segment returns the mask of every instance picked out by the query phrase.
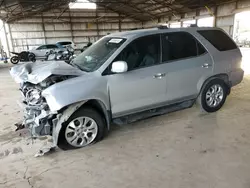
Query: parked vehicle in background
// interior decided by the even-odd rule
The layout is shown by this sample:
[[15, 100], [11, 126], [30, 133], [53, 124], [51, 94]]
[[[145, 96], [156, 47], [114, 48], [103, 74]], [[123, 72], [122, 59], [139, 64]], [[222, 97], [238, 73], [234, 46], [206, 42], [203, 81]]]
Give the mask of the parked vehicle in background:
[[55, 44], [65, 47], [63, 48], [66, 48], [74, 50], [76, 49], [76, 45], [71, 41], [59, 41]]
[[47, 61], [50, 60], [48, 61], [55, 60], [61, 60], [67, 62], [65, 63], [69, 63], [72, 60], [74, 55], [74, 51], [72, 51], [67, 48], [65, 51], [61, 51], [55, 52], [57, 51], [51, 51], [47, 53], [46, 54], [45, 60]]
[[22, 51], [21, 53], [11, 52], [11, 54], [15, 55], [13, 56], [12, 56], [10, 60], [12, 64], [18, 64], [20, 62], [26, 62], [30, 61], [35, 62], [36, 60], [35, 56], [32, 52]]
[[250, 47], [250, 32], [242, 32], [244, 33], [240, 33], [236, 34], [235, 39], [235, 40], [238, 45], [238, 46], [243, 47]]
[[237, 41], [236, 42], [239, 47], [243, 47], [248, 48], [250, 47], [250, 41], [249, 41], [246, 39], [247, 40]]
[[153, 116], [191, 107], [197, 101], [203, 110], [210, 113], [218, 111], [223, 106], [232, 87], [242, 82], [244, 72], [241, 68], [242, 55], [239, 49], [229, 36], [222, 29], [212, 28], [199, 28], [195, 27], [189, 28], [168, 29], [160, 28], [138, 30], [107, 35], [84, 51], [69, 64], [60, 61], [38, 64], [26, 64], [11, 69], [11, 74], [16, 81], [21, 84], [21, 90], [24, 96], [25, 114], [24, 125], [30, 129], [33, 136], [53, 135], [54, 144], [63, 149], [80, 148], [102, 139], [110, 128], [110, 123], [124, 124]]
[[37, 48], [33, 50], [28, 51], [32, 53], [37, 57], [35, 58], [41, 58], [45, 57], [48, 52], [53, 51], [57, 52], [60, 51], [65, 51], [66, 49], [66, 48], [58, 44], [47, 44], [49, 45], [44, 45], [40, 46]]

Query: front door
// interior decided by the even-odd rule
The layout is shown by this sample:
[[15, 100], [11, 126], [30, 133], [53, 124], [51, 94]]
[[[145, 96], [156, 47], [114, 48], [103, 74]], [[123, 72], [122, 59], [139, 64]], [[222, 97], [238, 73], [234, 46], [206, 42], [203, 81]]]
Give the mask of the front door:
[[160, 35], [153, 35], [151, 36], [143, 37], [135, 40], [128, 45], [118, 56], [114, 61], [126, 61], [128, 65], [128, 72], [119, 74], [114, 74], [108, 75], [108, 87], [110, 95], [111, 109], [113, 117], [117, 117], [149, 109], [154, 106], [162, 102], [166, 99], [166, 73], [162, 69], [162, 65], [160, 65]]
[[174, 32], [172, 33], [167, 33], [162, 35], [162, 58], [163, 62], [168, 66], [166, 67], [167, 73], [167, 100], [170, 102], [174, 102], [196, 98], [200, 92], [199, 87], [205, 79], [212, 75], [213, 62], [211, 57], [204, 47], [200, 43], [197, 39], [190, 34], [186, 32]]

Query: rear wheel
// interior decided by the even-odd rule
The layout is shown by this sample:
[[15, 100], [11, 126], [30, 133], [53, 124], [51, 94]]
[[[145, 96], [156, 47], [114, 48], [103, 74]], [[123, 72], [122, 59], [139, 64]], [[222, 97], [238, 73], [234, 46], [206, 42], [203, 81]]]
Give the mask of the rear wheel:
[[228, 93], [228, 89], [224, 81], [220, 79], [216, 79], [212, 80], [205, 86], [201, 92], [199, 99], [199, 102], [203, 110], [204, 110], [209, 113], [218, 111], [224, 104], [226, 100]]
[[13, 56], [13, 58], [12, 56], [10, 60], [12, 64], [17, 64], [19, 61], [19, 57], [17, 56]]
[[80, 148], [87, 146], [96, 142], [100, 140], [104, 137], [105, 129], [106, 128], [104, 119], [102, 117], [98, 112], [91, 108], [82, 108], [71, 116], [67, 122], [63, 125], [61, 130], [59, 134], [58, 147], [64, 150]]

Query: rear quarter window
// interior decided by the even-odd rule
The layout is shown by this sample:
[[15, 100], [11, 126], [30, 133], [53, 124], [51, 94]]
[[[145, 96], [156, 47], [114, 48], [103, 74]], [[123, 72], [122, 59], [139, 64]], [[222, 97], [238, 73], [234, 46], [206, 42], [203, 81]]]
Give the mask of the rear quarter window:
[[226, 51], [230, 50], [237, 49], [237, 47], [236, 45], [230, 37], [223, 32], [219, 30], [199, 30], [201, 31], [196, 31], [201, 35], [208, 41], [217, 49], [220, 51]]
[[55, 45], [47, 45], [47, 49], [55, 49], [59, 47]]

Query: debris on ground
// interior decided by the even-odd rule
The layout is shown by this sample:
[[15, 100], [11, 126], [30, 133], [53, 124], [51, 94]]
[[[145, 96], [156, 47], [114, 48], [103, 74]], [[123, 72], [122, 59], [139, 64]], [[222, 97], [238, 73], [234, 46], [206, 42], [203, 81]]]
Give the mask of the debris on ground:
[[18, 123], [13, 124], [17, 127], [15, 131], [17, 131], [21, 130], [25, 128], [24, 124], [22, 122], [18, 122]]
[[56, 151], [56, 147], [49, 147], [41, 149], [35, 154], [34, 158], [35, 157], [41, 157], [42, 156], [51, 154], [55, 152]]

